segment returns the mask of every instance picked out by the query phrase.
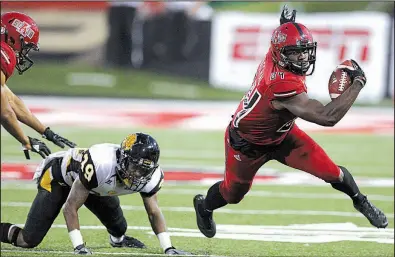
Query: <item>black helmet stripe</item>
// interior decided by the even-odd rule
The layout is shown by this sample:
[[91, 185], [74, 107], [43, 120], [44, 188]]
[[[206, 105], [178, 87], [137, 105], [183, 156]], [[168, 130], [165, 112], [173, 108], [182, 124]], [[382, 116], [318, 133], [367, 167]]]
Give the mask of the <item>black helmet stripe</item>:
[[303, 37], [304, 34], [302, 29], [301, 28], [298, 23], [293, 22], [293, 24], [297, 29], [301, 37]]

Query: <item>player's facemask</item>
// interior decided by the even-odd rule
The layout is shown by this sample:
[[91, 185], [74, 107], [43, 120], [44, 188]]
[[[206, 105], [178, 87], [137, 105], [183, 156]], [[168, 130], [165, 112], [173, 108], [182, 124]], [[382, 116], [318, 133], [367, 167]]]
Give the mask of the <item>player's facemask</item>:
[[26, 70], [30, 69], [34, 63], [33, 61], [28, 55], [31, 50], [38, 51], [39, 51], [39, 46], [36, 45], [32, 43], [25, 43], [22, 37], [20, 41], [21, 46], [21, 50], [20, 51], [16, 51], [16, 55], [17, 59], [16, 68], [18, 70], [19, 74], [23, 74]]
[[137, 191], [142, 189], [150, 180], [152, 176], [158, 165], [154, 166], [154, 162], [140, 158], [141, 159], [134, 159], [121, 150], [120, 153], [118, 165], [116, 170], [118, 175], [122, 181], [128, 189]]
[[316, 42], [312, 43], [307, 43], [299, 45], [291, 46], [284, 46], [281, 50], [280, 54], [281, 60], [285, 65], [288, 70], [298, 75], [307, 76], [313, 74], [315, 68], [316, 54], [317, 43]]

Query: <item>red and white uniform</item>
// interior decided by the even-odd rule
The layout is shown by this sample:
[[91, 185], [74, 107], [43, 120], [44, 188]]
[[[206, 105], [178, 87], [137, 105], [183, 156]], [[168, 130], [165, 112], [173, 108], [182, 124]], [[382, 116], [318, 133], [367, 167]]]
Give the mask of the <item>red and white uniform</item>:
[[[294, 123], [296, 116], [287, 110], [275, 110], [270, 101], [277, 99], [291, 97], [307, 91], [305, 83], [305, 76], [299, 76], [280, 68], [273, 63], [271, 51], [269, 51], [263, 62], [259, 65], [251, 88], [241, 101], [225, 133], [225, 175], [220, 187], [221, 194], [228, 203], [238, 203], [250, 189], [255, 175], [259, 168], [270, 160], [276, 160], [283, 164], [309, 173], [328, 182], [333, 181], [338, 181], [340, 170], [336, 164], [332, 161], [320, 146]], [[254, 155], [247, 153], [246, 149], [254, 149]]]
[[1, 71], [5, 74], [6, 78], [6, 80], [11, 77], [15, 69], [16, 63], [16, 56], [14, 51], [9, 45], [2, 41], [1, 42], [0, 56], [1, 62]]
[[272, 57], [272, 53], [269, 51], [264, 60], [259, 66], [251, 88], [239, 105], [233, 117], [232, 126], [236, 128], [241, 136], [250, 142], [259, 145], [267, 145], [278, 144], [282, 142], [292, 126], [296, 117], [287, 110], [281, 111], [276, 110], [271, 106], [271, 101], [280, 98], [293, 96], [307, 91], [305, 83], [305, 77], [296, 75], [280, 68], [273, 63]]

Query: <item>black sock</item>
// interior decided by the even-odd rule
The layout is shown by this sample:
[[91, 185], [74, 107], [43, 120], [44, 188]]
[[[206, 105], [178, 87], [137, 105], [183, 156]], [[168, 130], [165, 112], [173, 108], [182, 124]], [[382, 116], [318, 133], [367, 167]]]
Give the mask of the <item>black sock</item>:
[[214, 210], [224, 206], [228, 204], [227, 203], [226, 201], [222, 196], [219, 190], [220, 183], [223, 181], [218, 181], [218, 182], [211, 186], [207, 193], [205, 200], [205, 204], [204, 205], [205, 211], [209, 211], [211, 212]]
[[342, 192], [346, 194], [353, 200], [354, 204], [357, 204], [361, 202], [364, 198], [364, 196], [360, 191], [353, 178], [353, 177], [345, 167], [339, 166], [343, 173], [343, 181], [341, 182], [332, 182], [331, 184], [333, 188]]
[[[16, 246], [16, 242], [18, 237], [18, 235], [21, 230], [22, 229], [18, 227], [13, 224], [7, 223], [1, 223], [0, 226], [0, 230], [1, 242], [12, 244]], [[11, 242], [8, 237], [8, 236], [10, 229], [13, 225], [14, 227], [14, 229], [11, 236]]]
[[6, 243], [11, 243], [8, 238], [9, 228], [10, 230], [10, 227], [14, 224], [6, 223], [1, 223], [0, 226], [0, 230], [1, 242]]

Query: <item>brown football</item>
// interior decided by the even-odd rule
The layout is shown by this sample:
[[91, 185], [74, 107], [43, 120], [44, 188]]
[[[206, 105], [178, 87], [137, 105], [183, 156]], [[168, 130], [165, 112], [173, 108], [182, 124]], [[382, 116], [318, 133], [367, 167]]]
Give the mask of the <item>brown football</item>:
[[328, 86], [329, 93], [330, 97], [332, 100], [336, 98], [340, 95], [347, 89], [351, 86], [352, 82], [350, 76], [341, 68], [350, 67], [350, 69], [354, 69], [352, 64], [350, 60], [345, 60], [347, 61], [344, 61], [339, 65], [336, 68], [332, 73], [329, 79]]

